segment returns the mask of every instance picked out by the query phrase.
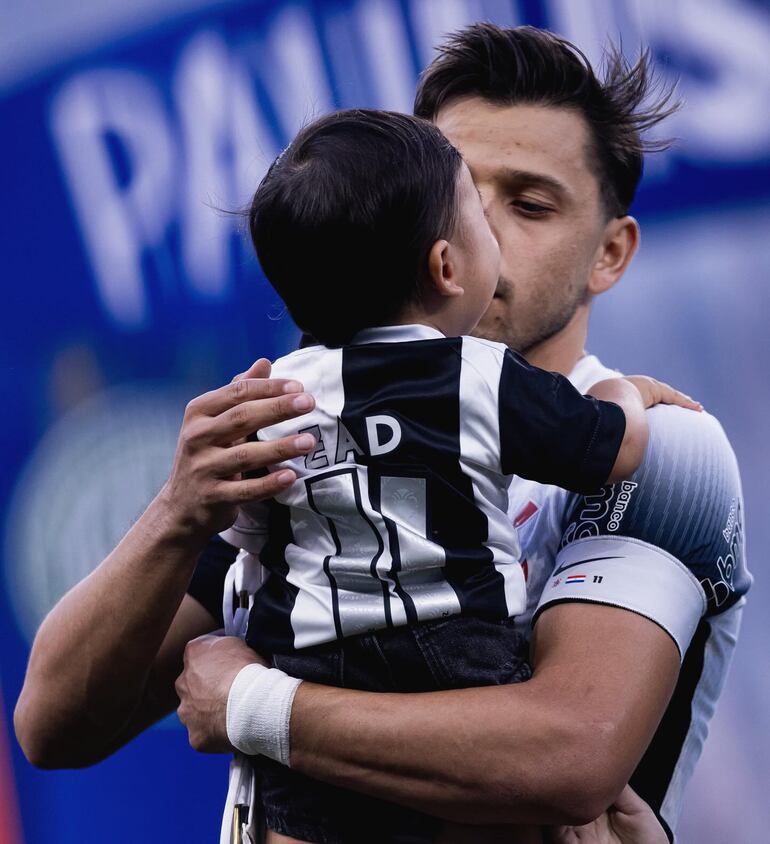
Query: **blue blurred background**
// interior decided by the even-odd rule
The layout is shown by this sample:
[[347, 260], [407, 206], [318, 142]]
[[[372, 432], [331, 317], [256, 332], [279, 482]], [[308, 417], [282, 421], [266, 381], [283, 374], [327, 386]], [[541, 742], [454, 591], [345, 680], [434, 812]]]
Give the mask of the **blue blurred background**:
[[225, 786], [226, 759], [194, 755], [177, 720], [169, 719], [93, 770], [43, 773], [30, 768], [13, 738], [10, 720], [34, 630], [58, 597], [104, 557], [165, 479], [185, 400], [228, 380], [257, 356], [282, 354], [295, 342], [296, 333], [261, 276], [233, 218], [214, 209], [243, 206], [271, 160], [306, 119], [335, 107], [366, 105], [409, 110], [417, 74], [442, 34], [479, 19], [547, 26], [575, 41], [596, 61], [605, 37], [621, 38], [630, 55], [649, 43], [664, 77], [676, 75], [687, 107], [660, 130], [681, 139], [672, 151], [650, 158], [635, 212], [643, 225], [643, 247], [624, 281], [596, 303], [589, 348], [613, 367], [660, 376], [696, 395], [723, 421], [743, 468], [750, 559], [756, 578], [737, 655], [703, 758], [688, 792], [681, 831], [684, 844], [756, 844], [770, 840], [766, 785], [770, 782], [770, 700], [768, 588], [763, 566], [770, 530], [765, 510], [769, 444], [761, 419], [770, 417], [770, 292], [770, 10], [764, 0], [295, 0], [291, 2], [212, 0], [4, 0], [0, 5], [0, 203], [3, 212], [0, 387], [6, 408], [2, 415], [0, 623], [2, 697], [0, 729], [0, 842], [215, 841]]

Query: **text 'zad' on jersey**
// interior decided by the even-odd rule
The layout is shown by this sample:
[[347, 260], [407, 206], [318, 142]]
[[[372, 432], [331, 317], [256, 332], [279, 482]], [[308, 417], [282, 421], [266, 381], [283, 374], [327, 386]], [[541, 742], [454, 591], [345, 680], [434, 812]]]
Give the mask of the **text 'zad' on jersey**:
[[616, 405], [581, 396], [564, 377], [533, 368], [502, 345], [473, 338], [448, 338], [426, 326], [395, 326], [361, 331], [354, 344], [337, 350], [314, 345], [277, 360], [272, 376], [300, 380], [316, 400], [316, 409], [306, 416], [261, 430], [258, 438], [270, 440], [308, 430], [319, 440], [313, 453], [280, 465], [296, 470], [299, 480], [272, 503], [246, 506], [224, 539], [258, 556], [269, 575], [252, 608], [247, 642], [263, 652], [285, 652], [373, 630], [464, 613], [499, 619], [523, 613], [527, 597], [516, 534], [507, 517], [508, 488], [512, 474], [586, 493], [599, 488], [609, 476], [625, 432], [625, 416]]

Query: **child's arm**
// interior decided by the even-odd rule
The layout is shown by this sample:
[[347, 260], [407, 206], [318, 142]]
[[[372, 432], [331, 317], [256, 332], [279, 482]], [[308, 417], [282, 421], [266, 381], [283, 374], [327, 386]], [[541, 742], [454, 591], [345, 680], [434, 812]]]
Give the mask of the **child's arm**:
[[614, 483], [629, 477], [640, 465], [644, 456], [649, 432], [644, 410], [658, 404], [671, 404], [698, 411], [702, 410], [702, 405], [668, 385], [648, 376], [631, 376], [607, 379], [599, 382], [590, 389], [587, 394], [598, 399], [612, 402], [620, 406], [626, 417], [625, 433], [616, 459], [606, 483]]
[[[500, 454], [500, 466], [504, 475], [513, 474], [547, 484], [554, 484], [574, 492], [589, 493], [632, 474], [643, 458], [648, 436], [645, 408], [663, 402], [699, 409], [700, 405], [664, 384], [642, 376], [610, 378], [598, 383], [587, 395], [582, 395], [564, 376], [532, 367], [519, 355], [508, 350], [494, 361], [501, 366], [497, 392]], [[492, 440], [480, 426], [476, 432], [481, 442]], [[467, 418], [474, 419], [472, 411]]]

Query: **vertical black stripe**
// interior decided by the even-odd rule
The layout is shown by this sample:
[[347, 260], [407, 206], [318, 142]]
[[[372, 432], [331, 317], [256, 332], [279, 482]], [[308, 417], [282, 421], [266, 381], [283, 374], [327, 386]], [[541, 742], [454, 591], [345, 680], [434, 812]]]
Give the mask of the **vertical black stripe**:
[[291, 652], [294, 648], [294, 634], [291, 624], [291, 615], [299, 589], [288, 581], [288, 565], [286, 561], [286, 548], [293, 540], [290, 509], [275, 501], [270, 501], [268, 515], [268, 539], [260, 554], [260, 561], [269, 573], [266, 581], [256, 596], [250, 616], [246, 640], [247, 644], [264, 655]]
[[[494, 569], [492, 552], [485, 546], [488, 535], [488, 518], [475, 503], [472, 480], [463, 473], [460, 462], [460, 404], [461, 338], [399, 343], [376, 343], [344, 348], [342, 370], [345, 400], [342, 416], [344, 424], [360, 445], [367, 443], [366, 417], [383, 414], [398, 419], [403, 436], [398, 447], [389, 453], [371, 457], [368, 447], [358, 461], [368, 466], [370, 501], [379, 503], [382, 475], [425, 478], [427, 495], [427, 538], [443, 547], [446, 555], [445, 576], [457, 593], [463, 612], [502, 618], [507, 616], [503, 576]], [[407, 583], [394, 550], [394, 592]], [[392, 543], [397, 539], [394, 525], [388, 532]]]
[[662, 805], [669, 787], [691, 725], [693, 699], [703, 672], [706, 647], [711, 633], [710, 625], [705, 618], [700, 621], [686, 653], [674, 693], [652, 741], [632, 777], [629, 784], [653, 809], [666, 830], [669, 839], [673, 842], [673, 834], [666, 820], [660, 814]]

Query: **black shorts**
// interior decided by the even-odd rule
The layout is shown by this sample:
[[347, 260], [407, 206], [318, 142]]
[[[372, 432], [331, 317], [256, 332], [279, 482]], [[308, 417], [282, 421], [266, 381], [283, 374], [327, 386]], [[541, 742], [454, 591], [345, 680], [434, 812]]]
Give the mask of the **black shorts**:
[[[493, 621], [470, 617], [456, 616], [410, 627], [393, 628], [349, 638], [287, 655], [273, 655], [273, 664], [292, 676], [332, 686], [380, 692], [421, 692], [523, 682], [532, 675], [527, 661], [526, 642], [514, 628], [513, 620]], [[433, 840], [442, 822], [421, 813], [317, 781], [263, 757], [253, 759], [259, 777], [266, 827], [291, 837], [320, 844], [424, 844]]]

